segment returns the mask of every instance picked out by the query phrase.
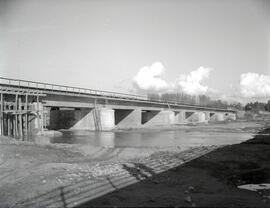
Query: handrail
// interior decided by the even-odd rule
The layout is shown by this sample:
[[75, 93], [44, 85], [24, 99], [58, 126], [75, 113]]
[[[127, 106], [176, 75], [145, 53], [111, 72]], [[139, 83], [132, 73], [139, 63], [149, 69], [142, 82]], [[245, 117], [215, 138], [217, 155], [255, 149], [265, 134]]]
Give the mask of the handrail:
[[[71, 91], [78, 90], [79, 93], [84, 93], [91, 92], [95, 94], [98, 93], [105, 93], [117, 95], [130, 96], [138, 98], [142, 98], [146, 99], [148, 97], [146, 96], [132, 94], [122, 93], [109, 91], [101, 90], [96, 90], [87, 88], [77, 87], [65, 85], [54, 84], [42, 82], [35, 81], [31, 81], [20, 79], [14, 79], [10, 78], [0, 77], [0, 80], [7, 80], [9, 85], [17, 85], [15, 84], [14, 84], [10, 81], [14, 81], [18, 83], [17, 86], [33, 87], [41, 89], [39, 88], [42, 88], [47, 90], [54, 89], [52, 90]], [[23, 83], [27, 83], [27, 85], [23, 85]], [[33, 85], [31, 86], [30, 84], [34, 84], [34, 87]], [[56, 88], [53, 87], [58, 87], [58, 89]], [[51, 87], [46, 87], [49, 86]], [[65, 89], [67, 90], [64, 90]]]
[[[200, 107], [216, 109], [221, 110], [227, 110], [229, 109], [218, 108], [205, 106], [197, 105], [198, 104], [179, 103], [173, 102], [162, 99], [153, 99], [146, 96], [131, 94], [115, 92], [101, 90], [97, 90], [79, 87], [75, 87], [66, 85], [53, 84], [42, 82], [25, 80], [21, 79], [17, 79], [2, 77], [0, 75], [0, 84], [6, 84], [14, 86], [25, 87], [29, 87], [39, 89], [61, 91], [76, 93], [83, 94], [88, 94], [104, 96], [111, 96], [115, 97], [124, 98], [123, 97], [132, 99], [150, 101], [156, 102], [168, 105], [170, 104], [173, 105], [187, 105], [190, 107]], [[1, 80], [5, 80], [9, 83], [1, 83]]]

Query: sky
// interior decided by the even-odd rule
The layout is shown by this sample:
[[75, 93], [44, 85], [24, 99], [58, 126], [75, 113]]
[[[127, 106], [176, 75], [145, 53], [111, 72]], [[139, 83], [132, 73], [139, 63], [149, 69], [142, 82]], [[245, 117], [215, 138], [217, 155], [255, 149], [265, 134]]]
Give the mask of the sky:
[[180, 88], [187, 93], [216, 93], [225, 98], [234, 97], [250, 98], [255, 97], [265, 98], [270, 96], [270, 1], [264, 0], [135, 0], [0, 0], [0, 76], [98, 89], [121, 92], [144, 93], [148, 91], [172, 91]]

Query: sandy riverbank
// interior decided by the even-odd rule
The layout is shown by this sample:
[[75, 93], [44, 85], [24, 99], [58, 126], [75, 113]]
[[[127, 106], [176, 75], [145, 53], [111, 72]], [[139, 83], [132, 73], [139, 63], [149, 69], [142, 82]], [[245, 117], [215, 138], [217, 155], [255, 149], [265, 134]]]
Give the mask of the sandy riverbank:
[[[129, 206], [149, 206], [153, 207], [157, 206], [204, 207], [270, 207], [270, 190], [262, 187], [270, 187], [264, 184], [270, 184], [270, 128], [267, 128], [252, 139], [240, 144], [230, 145], [217, 149], [185, 164], [162, 173], [154, 175], [150, 180], [146, 180], [91, 201], [77, 207], [87, 207], [88, 205], [97, 206], [111, 206], [113, 205], [122, 207]], [[254, 184], [261, 189], [257, 191], [244, 190], [237, 187], [245, 184]]]
[[[79, 206], [95, 198], [100, 197], [108, 192], [118, 190], [111, 195], [107, 195], [94, 201], [88, 202], [91, 204], [106, 206], [116, 205], [120, 206], [135, 205], [143, 205], [156, 206], [172, 204], [176, 204], [188, 206], [193, 204], [184, 200], [187, 196], [185, 193], [187, 186], [193, 186], [196, 191], [201, 190], [202, 196], [210, 196], [204, 194], [209, 192], [214, 193], [218, 193], [221, 189], [220, 197], [224, 199], [232, 194], [231, 189], [226, 186], [227, 192], [223, 190], [225, 185], [221, 182], [215, 182], [223, 179], [215, 178], [213, 179], [210, 173], [202, 168], [194, 167], [187, 169], [180, 166], [178, 170], [167, 171], [174, 168], [219, 147], [217, 146], [202, 146], [186, 149], [182, 149], [178, 147], [172, 148], [109, 148], [79, 145], [57, 144], [40, 145], [29, 142], [22, 142], [7, 138], [1, 137], [0, 142], [0, 207], [38, 207], [39, 204], [65, 206]], [[236, 131], [239, 126], [232, 124], [227, 125], [219, 124], [214, 127], [210, 126], [206, 127], [218, 132], [218, 129]], [[243, 130], [254, 132], [254, 128], [262, 128], [262, 124], [259, 125], [255, 122], [247, 123]], [[205, 165], [205, 168], [219, 162], [220, 154], [216, 153]], [[192, 180], [199, 182], [213, 189], [197, 189], [196, 184], [193, 184]], [[209, 203], [199, 203], [192, 198], [192, 202], [202, 205], [211, 205], [211, 197], [200, 201]], [[250, 195], [257, 199], [254, 193], [247, 193], [241, 200]], [[197, 127], [187, 128], [191, 131], [199, 127], [199, 131], [205, 128], [201, 126]], [[258, 200], [263, 203], [260, 197]], [[145, 184], [147, 186], [140, 189]], [[126, 185], [131, 185], [124, 189]], [[174, 190], [169, 188], [174, 186]], [[121, 191], [126, 189], [131, 191]], [[164, 193], [159, 191], [164, 189]], [[216, 201], [215, 196], [212, 200]], [[160, 176], [161, 179], [155, 178]], [[165, 194], [167, 190], [169, 194]], [[217, 203], [214, 205], [221, 205]]]
[[[23, 202], [27, 199], [38, 196], [56, 189], [60, 187], [71, 187], [77, 184], [95, 182], [101, 181], [108, 177], [120, 176], [126, 173], [128, 178], [130, 174], [123, 169], [123, 164], [142, 163], [150, 159], [154, 161], [162, 161], [162, 164], [169, 165], [168, 159], [164, 162], [163, 160], [169, 156], [173, 158], [176, 153], [184, 153], [183, 157], [188, 160], [209, 151], [216, 146], [195, 148], [184, 151], [178, 148], [172, 149], [144, 148], [146, 149], [130, 148], [100, 148], [87, 146], [88, 154], [85, 154], [85, 148], [82, 155], [79, 147], [62, 144], [63, 145], [39, 145], [31, 143], [24, 143], [13, 140], [9, 138], [1, 138], [0, 147], [0, 169], [1, 173], [0, 180], [0, 207], [18, 207], [22, 206], [21, 202]], [[34, 207], [39, 206], [34, 203]]]

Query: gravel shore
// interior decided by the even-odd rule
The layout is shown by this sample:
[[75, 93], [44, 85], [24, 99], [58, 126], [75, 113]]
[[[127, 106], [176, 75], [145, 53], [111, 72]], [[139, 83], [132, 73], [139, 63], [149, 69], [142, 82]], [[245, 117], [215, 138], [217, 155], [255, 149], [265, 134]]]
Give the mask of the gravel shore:
[[[5, 137], [0, 137], [0, 207], [74, 207], [107, 206], [203, 206], [221, 207], [228, 206], [258, 206], [262, 207], [269, 205], [268, 199], [257, 193], [238, 189], [236, 186], [251, 182], [238, 175], [255, 171], [251, 178], [259, 176], [261, 182], [268, 182], [269, 170], [269, 145], [265, 143], [269, 133], [266, 131], [248, 142], [240, 144], [223, 146], [219, 145], [198, 146], [182, 149], [178, 147], [168, 148], [109, 148], [71, 144], [35, 144], [31, 142], [24, 142]], [[215, 127], [211, 126], [197, 128], [206, 128], [225, 131], [239, 131], [237, 125], [230, 124], [226, 125], [220, 124]], [[258, 123], [247, 123], [243, 131], [250, 131], [254, 133], [254, 127], [259, 128]]]

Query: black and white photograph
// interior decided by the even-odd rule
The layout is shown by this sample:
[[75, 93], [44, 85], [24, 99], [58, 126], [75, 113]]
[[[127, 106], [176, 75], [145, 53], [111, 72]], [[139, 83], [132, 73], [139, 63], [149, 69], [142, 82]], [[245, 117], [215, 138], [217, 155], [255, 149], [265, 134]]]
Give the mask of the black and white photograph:
[[0, 208], [78, 208], [99, 207], [103, 208], [164, 207], [222, 207], [239, 208], [253, 207], [270, 208], [270, 0], [0, 0]]

